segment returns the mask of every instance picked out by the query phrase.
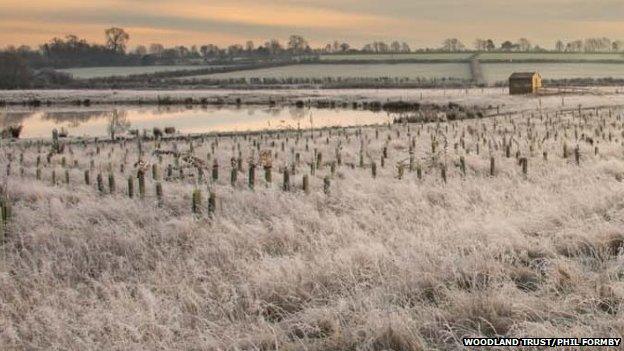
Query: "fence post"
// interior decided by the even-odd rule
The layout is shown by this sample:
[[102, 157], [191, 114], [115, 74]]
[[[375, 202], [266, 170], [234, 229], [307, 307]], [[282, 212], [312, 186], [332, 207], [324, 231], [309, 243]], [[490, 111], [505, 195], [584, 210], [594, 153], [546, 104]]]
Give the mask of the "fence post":
[[290, 191], [290, 176], [288, 168], [286, 168], [284, 169], [283, 178], [283, 190], [286, 191]]

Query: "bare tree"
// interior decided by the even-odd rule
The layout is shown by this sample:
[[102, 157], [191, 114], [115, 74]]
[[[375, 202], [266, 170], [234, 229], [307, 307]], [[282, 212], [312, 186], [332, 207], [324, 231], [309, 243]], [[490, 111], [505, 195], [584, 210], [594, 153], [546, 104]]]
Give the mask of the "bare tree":
[[255, 49], [254, 42], [250, 40], [246, 42], [245, 46], [245, 50], [248, 52], [250, 52], [254, 50]]
[[32, 72], [28, 67], [24, 59], [15, 53], [11, 52], [4, 53], [0, 52], [0, 89], [30, 88], [32, 81]]
[[288, 42], [288, 48], [291, 52], [296, 54], [304, 52], [308, 47], [308, 43], [302, 36], [298, 35], [291, 35]]
[[240, 55], [243, 51], [244, 49], [242, 45], [238, 44], [233, 44], [235, 45], [230, 45], [227, 49], [227, 51], [228, 55], [233, 56]]
[[559, 52], [563, 52], [565, 49], [565, 45], [562, 40], [558, 40], [555, 45], [555, 50]]
[[164, 50], [164, 46], [162, 44], [156, 43], [152, 43], [149, 47], [149, 53], [153, 55], [159, 56], [162, 55], [162, 54]]
[[465, 46], [459, 39], [455, 38], [451, 38], [444, 40], [442, 46], [442, 50], [452, 52], [463, 51], [465, 48]]
[[194, 58], [197, 58], [201, 57], [201, 56], [198, 49], [196, 45], [192, 45], [191, 48], [190, 52], [190, 56]]
[[131, 37], [129, 35], [123, 28], [113, 27], [105, 30], [106, 42], [107, 47], [111, 50], [118, 53], [124, 53], [126, 49], [127, 43]]
[[138, 45], [134, 50], [134, 54], [141, 56], [143, 56], [147, 54], [147, 50], [145, 46], [141, 45]]
[[126, 113], [123, 111], [114, 110], [111, 114], [108, 119], [107, 129], [112, 141], [115, 140], [117, 134], [125, 131], [129, 129], [131, 125], [127, 118]]
[[573, 52], [579, 52], [583, 49], [583, 45], [584, 45], [582, 40], [574, 40], [576, 41], [568, 42], [566, 45], [566, 51]]
[[474, 42], [474, 48], [478, 51], [485, 51], [487, 48], [487, 41], [483, 39], [479, 38], [476, 38]]
[[338, 52], [340, 49], [340, 44], [339, 42], [335, 40], [332, 45], [332, 51], [334, 52]]
[[524, 38], [520, 38], [516, 44], [519, 50], [522, 51], [529, 51], [532, 49], [532, 45], [530, 41], [528, 39]]
[[277, 39], [271, 39], [265, 43], [264, 46], [267, 51], [272, 55], [274, 55], [279, 52], [283, 50], [283, 49], [280, 43]]
[[609, 51], [612, 49], [612, 44], [610, 39], [605, 37], [600, 38], [589, 38], [584, 40], [583, 47], [584, 51], [588, 52], [592, 52]]
[[399, 42], [397, 41], [393, 41], [390, 45], [390, 51], [394, 53], [397, 53], [401, 51], [401, 46]]
[[374, 52], [379, 53], [387, 53], [389, 50], [389, 46], [385, 42], [379, 41], [377, 41], [372, 43], [372, 47]]

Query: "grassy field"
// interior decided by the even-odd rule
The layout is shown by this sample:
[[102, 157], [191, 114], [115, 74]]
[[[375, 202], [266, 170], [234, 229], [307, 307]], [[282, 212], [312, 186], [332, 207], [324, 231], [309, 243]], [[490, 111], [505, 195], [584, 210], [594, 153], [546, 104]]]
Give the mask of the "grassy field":
[[486, 80], [489, 84], [493, 84], [497, 82], [506, 82], [511, 74], [515, 72], [531, 72], [535, 71], [539, 72], [544, 79], [560, 79], [583, 78], [591, 78], [595, 79], [602, 78], [609, 78], [624, 79], [624, 65], [620, 64], [606, 63], [592, 63], [588, 62], [582, 63], [545, 63], [482, 63], [481, 66]]
[[77, 79], [83, 79], [100, 78], [116, 76], [126, 76], [140, 74], [146, 74], [162, 72], [168, 72], [188, 70], [195, 70], [209, 67], [210, 66], [194, 65], [178, 65], [174, 66], [139, 66], [117, 67], [92, 67], [82, 68], [60, 69], [58, 71], [70, 74]]
[[397, 64], [338, 64], [334, 65], [318, 64], [314, 64], [296, 65], [263, 69], [205, 75], [203, 76], [185, 77], [182, 79], [200, 79], [204, 78], [217, 79], [240, 78], [324, 78], [328, 77], [337, 78], [373, 78], [392, 77], [425, 78], [427, 79], [436, 78], [440, 79], [447, 78], [470, 79], [470, 73], [468, 65], [460, 63], [437, 63], [433, 64], [427, 63], [416, 64], [410, 63], [401, 63]]
[[447, 61], [466, 61], [473, 55], [470, 53], [404, 53], [402, 54], [365, 54], [347, 55], [343, 54], [321, 55], [319, 59], [323, 62], [361, 61], [390, 61], [394, 60], [427, 61], [438, 61], [442, 62]]
[[[469, 62], [474, 53], [431, 53], [347, 55], [320, 55], [320, 63], [311, 63], [287, 65], [271, 64], [233, 67], [219, 66], [153, 66], [131, 67], [97, 67], [60, 70], [80, 79], [107, 78], [117, 77], [121, 82], [108, 81], [92, 82], [78, 82], [72, 87], [81, 88], [158, 89], [205, 88], [246, 88], [250, 86], [309, 85], [324, 88], [431, 88], [466, 87], [472, 80]], [[539, 71], [545, 79], [584, 79], [623, 78], [624, 55], [617, 53], [529, 53], [516, 52], [509, 53], [478, 53], [487, 84], [492, 84], [507, 80], [510, 74], [517, 71]], [[128, 76], [160, 73], [160, 77], [134, 77]]]
[[[497, 62], [530, 61], [548, 61], [571, 62], [604, 62], [621, 61], [624, 63], [624, 53], [577, 53], [523, 52], [485, 52], [483, 53], [478, 53], [478, 58], [484, 62], [493, 61]], [[361, 61], [399, 61], [404, 60], [423, 61], [427, 62], [432, 61], [444, 62], [453, 61], [451, 62], [463, 61], [468, 62], [475, 53], [470, 52], [462, 53], [449, 53], [440, 52], [436, 53], [418, 53], [396, 54], [357, 54], [347, 55], [343, 54], [321, 55], [320, 60], [324, 62]]]
[[[353, 350], [460, 350], [462, 336], [621, 337], [624, 329], [620, 314], [624, 295], [622, 248], [624, 244], [624, 160], [622, 150], [622, 109], [568, 111], [548, 110], [487, 119], [342, 130], [293, 132], [187, 140], [73, 144], [60, 149], [49, 143], [4, 143], [0, 153], [4, 235], [0, 293], [0, 345], [2, 349], [76, 349]], [[252, 190], [249, 185], [250, 169], [254, 170]]]
[[506, 62], [533, 60], [536, 61], [559, 61], [564, 62], [568, 61], [589, 62], [603, 62], [620, 61], [624, 64], [624, 54], [620, 53], [534, 53], [512, 52], [509, 53], [501, 52], [495, 53], [482, 53], [478, 56], [480, 60], [484, 62], [493, 61], [508, 61]]
[[[448, 78], [467, 80], [471, 79], [470, 69], [468, 63], [398, 63], [394, 64], [380, 63], [350, 64], [312, 64], [298, 65], [223, 73], [184, 77], [179, 79], [232, 79], [247, 78], [290, 79], [288, 78], [305, 79], [340, 78], [345, 80], [359, 78], [363, 79], [378, 78], [441, 79]], [[578, 62], [563, 62], [559, 63], [543, 62], [524, 63], [508, 62], [489, 63], [486, 61], [481, 64], [486, 81], [491, 84], [507, 80], [513, 72], [534, 71], [539, 71], [544, 79], [599, 78], [613, 78], [620, 79], [624, 78], [624, 65], [616, 63]]]

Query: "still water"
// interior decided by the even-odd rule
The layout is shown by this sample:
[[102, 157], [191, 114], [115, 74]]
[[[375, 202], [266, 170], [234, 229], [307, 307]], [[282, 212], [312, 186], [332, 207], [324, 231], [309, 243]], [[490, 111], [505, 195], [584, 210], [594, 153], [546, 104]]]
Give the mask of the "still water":
[[20, 125], [24, 126], [20, 138], [41, 138], [50, 137], [54, 128], [66, 130], [71, 137], [104, 136], [108, 134], [109, 121], [115, 116], [129, 124], [129, 130], [150, 131], [155, 128], [175, 127], [176, 131], [183, 134], [215, 132], [233, 132], [254, 131], [270, 129], [302, 129], [335, 126], [351, 126], [389, 123], [393, 118], [385, 112], [339, 109], [276, 108], [262, 107], [221, 108], [211, 107], [142, 107], [98, 106], [87, 108], [42, 108], [32, 109], [8, 108], [0, 111], [0, 129]]

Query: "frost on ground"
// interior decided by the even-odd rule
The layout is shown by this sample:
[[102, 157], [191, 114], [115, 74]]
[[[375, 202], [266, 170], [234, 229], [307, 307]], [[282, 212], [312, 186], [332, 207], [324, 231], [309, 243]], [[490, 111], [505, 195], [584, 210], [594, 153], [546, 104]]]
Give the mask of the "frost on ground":
[[551, 91], [552, 95], [536, 96], [510, 96], [507, 88], [438, 89], [322, 89], [318, 90], [308, 89], [228, 90], [223, 89], [205, 90], [82, 90], [28, 90], [0, 91], [0, 102], [12, 104], [26, 104], [30, 101], [37, 100], [43, 104], [49, 101], [55, 104], [74, 104], [87, 100], [93, 104], [152, 104], [165, 101], [176, 101], [182, 104], [189, 100], [198, 102], [204, 99], [208, 102], [214, 102], [234, 104], [239, 99], [242, 104], [263, 104], [274, 103], [278, 105], [293, 105], [297, 100], [308, 101], [331, 100], [348, 103], [353, 102], [376, 101], [380, 102], [393, 101], [402, 101], [441, 104], [456, 103], [466, 106], [499, 107], [501, 112], [516, 112], [521, 110], [550, 109], [560, 108], [575, 109], [580, 105], [584, 107], [624, 106], [624, 87], [594, 87], [592, 88], [569, 88], [562, 90], [565, 94], [558, 94], [556, 89]]
[[[138, 142], [65, 145], [65, 151], [46, 160], [51, 145], [3, 144], [1, 158], [3, 183], [13, 208], [7, 225], [0, 288], [0, 349], [137, 350], [400, 350], [459, 349], [465, 336], [622, 337], [624, 213], [624, 162], [621, 109], [603, 109], [589, 112], [528, 114], [490, 119], [358, 129], [255, 135], [233, 138], [199, 138], [192, 140], [192, 157], [190, 140], [141, 142], [144, 163], [137, 166]], [[258, 153], [272, 150], [272, 182], [266, 182]], [[201, 214], [191, 213], [192, 190], [201, 189]], [[136, 176], [140, 166], [146, 170], [144, 199], [140, 198]], [[283, 191], [282, 171], [294, 166], [290, 191]], [[248, 189], [249, 160], [257, 164], [254, 191]], [[210, 216], [206, 204], [209, 190], [216, 195], [216, 211]], [[153, 151], [158, 148], [181, 153], [180, 158], [165, 153], [160, 161]], [[158, 181], [163, 186], [163, 203], [159, 207], [154, 189]], [[240, 157], [242, 167], [232, 187], [230, 176]], [[301, 190], [303, 175], [310, 176], [310, 195]], [[218, 163], [219, 180], [211, 180], [214, 160]], [[133, 184], [135, 198], [127, 197], [128, 177]], [[103, 178], [101, 195], [95, 178], [99, 173]], [[114, 174], [115, 186], [111, 194], [108, 176]], [[328, 195], [324, 191], [324, 177], [330, 180]], [[85, 185], [84, 171], [89, 170], [90, 185]], [[157, 164], [156, 179], [152, 174], [151, 164]], [[414, 143], [411, 170], [409, 148]], [[526, 157], [526, 176], [520, 165]]]

